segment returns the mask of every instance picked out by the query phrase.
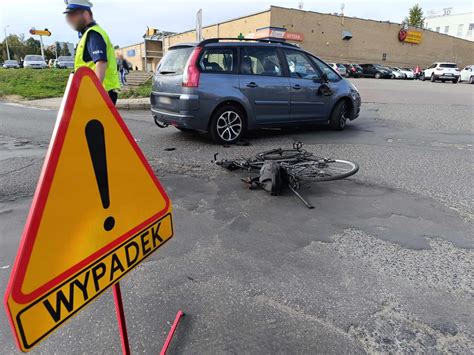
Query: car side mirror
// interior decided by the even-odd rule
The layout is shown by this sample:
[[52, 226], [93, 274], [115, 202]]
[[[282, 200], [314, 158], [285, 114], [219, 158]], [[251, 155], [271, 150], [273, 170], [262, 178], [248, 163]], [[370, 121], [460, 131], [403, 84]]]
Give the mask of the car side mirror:
[[327, 73], [323, 73], [322, 76], [322, 83], [326, 83], [325, 84], [329, 82], [329, 79]]
[[329, 86], [328, 87], [327, 83], [323, 83], [319, 86], [317, 94], [319, 95], [326, 96], [330, 96], [334, 93], [333, 92]]

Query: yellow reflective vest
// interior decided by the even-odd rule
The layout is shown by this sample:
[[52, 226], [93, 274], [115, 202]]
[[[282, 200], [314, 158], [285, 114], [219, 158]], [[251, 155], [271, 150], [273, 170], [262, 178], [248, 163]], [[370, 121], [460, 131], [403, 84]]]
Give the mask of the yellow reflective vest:
[[82, 36], [79, 42], [76, 50], [75, 59], [75, 70], [81, 67], [87, 66], [95, 71], [96, 65], [93, 61], [85, 62], [83, 58], [85, 49], [87, 36], [90, 31], [95, 31], [99, 33], [103, 38], [106, 44], [107, 48], [107, 62], [105, 75], [103, 85], [106, 91], [108, 91], [116, 89], [120, 89], [120, 83], [117, 70], [117, 65], [114, 48], [106, 32], [98, 25], [94, 25], [86, 30], [86, 31]]

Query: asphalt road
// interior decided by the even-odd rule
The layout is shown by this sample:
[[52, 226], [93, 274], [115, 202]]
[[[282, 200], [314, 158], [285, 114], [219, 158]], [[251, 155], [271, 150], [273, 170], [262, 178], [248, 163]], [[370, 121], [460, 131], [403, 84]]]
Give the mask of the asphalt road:
[[[148, 112], [122, 112], [126, 122], [173, 201], [176, 237], [123, 280], [122, 287], [133, 353], [158, 353], [178, 309], [183, 309], [187, 315], [179, 327], [169, 353], [297, 353], [442, 352], [473, 353], [474, 347], [473, 157], [473, 126], [474, 86], [461, 84], [355, 79], [364, 100], [361, 116], [342, 132], [334, 132], [322, 127], [311, 129], [253, 132], [248, 139], [250, 146], [223, 147], [214, 145], [201, 135], [180, 133], [173, 128], [161, 129], [155, 127]], [[4, 292], [25, 220], [54, 124], [56, 112], [0, 103], [0, 294]], [[290, 147], [294, 141], [302, 141], [307, 149], [319, 155], [348, 159], [359, 162], [361, 172], [346, 180], [315, 185], [302, 193], [317, 207], [309, 211], [290, 193], [274, 198], [261, 191], [249, 191], [238, 178], [246, 175], [221, 170], [210, 162], [215, 151], [223, 158], [246, 156], [273, 147]], [[33, 354], [119, 353], [120, 347], [112, 295], [107, 292], [36, 348]], [[0, 347], [2, 353], [17, 353], [3, 308], [0, 312]]]

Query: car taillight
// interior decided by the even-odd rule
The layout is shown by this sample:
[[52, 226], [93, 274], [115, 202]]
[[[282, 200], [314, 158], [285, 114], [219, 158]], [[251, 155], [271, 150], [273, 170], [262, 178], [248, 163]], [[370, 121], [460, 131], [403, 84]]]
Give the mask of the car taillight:
[[200, 72], [197, 66], [197, 60], [203, 48], [204, 47], [196, 47], [191, 54], [184, 71], [183, 75], [183, 79], [182, 86], [185, 87], [198, 87], [199, 85]]

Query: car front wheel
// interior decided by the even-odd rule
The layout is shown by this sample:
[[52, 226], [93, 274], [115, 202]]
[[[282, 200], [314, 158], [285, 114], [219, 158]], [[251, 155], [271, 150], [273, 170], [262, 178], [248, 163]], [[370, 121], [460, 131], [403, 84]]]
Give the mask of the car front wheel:
[[349, 117], [349, 108], [347, 102], [344, 100], [337, 102], [331, 114], [329, 122], [331, 128], [335, 130], [342, 130], [346, 127], [347, 120]]
[[234, 144], [242, 138], [246, 129], [246, 120], [244, 112], [238, 107], [234, 105], [226, 105], [216, 110], [212, 116], [210, 123], [209, 132], [211, 137], [216, 143], [223, 144]]
[[431, 83], [432, 82], [435, 82], [436, 80], [435, 76], [434, 75], [433, 73], [430, 78]]

